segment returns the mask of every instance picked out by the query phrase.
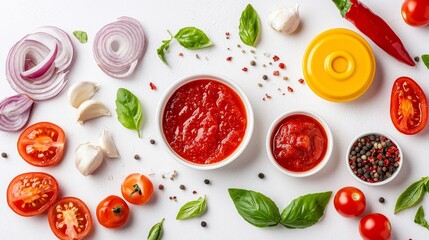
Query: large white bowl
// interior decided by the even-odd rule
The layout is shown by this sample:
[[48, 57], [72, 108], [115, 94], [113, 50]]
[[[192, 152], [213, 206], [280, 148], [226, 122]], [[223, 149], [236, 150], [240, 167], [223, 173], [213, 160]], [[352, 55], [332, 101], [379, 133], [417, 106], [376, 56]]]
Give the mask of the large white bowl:
[[[180, 79], [174, 83], [164, 92], [157, 109], [157, 127], [168, 152], [175, 160], [184, 165], [195, 169], [204, 170], [210, 170], [222, 167], [234, 161], [244, 150], [250, 141], [253, 131], [254, 123], [254, 119], [252, 107], [246, 95], [238, 85], [228, 78], [217, 74], [200, 74], [196, 75], [193, 75], [186, 77]], [[201, 164], [193, 163], [183, 158], [172, 149], [166, 139], [163, 130], [163, 122], [164, 112], [167, 102], [175, 91], [182, 86], [197, 79], [207, 79], [217, 81], [226, 85], [236, 92], [243, 102], [246, 113], [247, 121], [246, 130], [242, 141], [235, 151], [230, 155], [221, 161], [211, 164]]]
[[[274, 120], [269, 129], [267, 134], [266, 141], [266, 150], [269, 158], [272, 164], [279, 170], [283, 173], [290, 176], [297, 177], [306, 177], [314, 174], [320, 171], [328, 162], [331, 156], [332, 151], [333, 147], [333, 138], [332, 133], [327, 123], [317, 114], [311, 111], [299, 110], [293, 110], [295, 111], [290, 111], [283, 114]], [[272, 153], [271, 144], [273, 134], [275, 129], [280, 122], [287, 117], [291, 116], [294, 115], [305, 115], [310, 117], [314, 119], [319, 122], [325, 131], [327, 138], [327, 147], [325, 155], [321, 162], [313, 168], [309, 170], [302, 172], [295, 172], [284, 168], [277, 162]]]
[[[402, 168], [403, 162], [403, 155], [402, 150], [397, 142], [389, 135], [383, 132], [377, 131], [369, 131], [371, 132], [366, 132], [359, 135], [353, 139], [348, 148], [346, 154], [346, 167], [350, 173], [353, 177], [353, 178], [362, 183], [371, 186], [378, 186], [386, 184], [392, 181], [399, 173]], [[354, 174], [349, 163], [349, 155], [353, 146], [353, 145], [359, 138], [370, 135], [372, 134], [381, 135], [386, 137], [392, 141], [396, 146], [399, 151], [399, 155], [400, 159], [398, 168], [396, 170], [392, 175], [392, 176], [382, 181], [372, 183], [364, 181]]]

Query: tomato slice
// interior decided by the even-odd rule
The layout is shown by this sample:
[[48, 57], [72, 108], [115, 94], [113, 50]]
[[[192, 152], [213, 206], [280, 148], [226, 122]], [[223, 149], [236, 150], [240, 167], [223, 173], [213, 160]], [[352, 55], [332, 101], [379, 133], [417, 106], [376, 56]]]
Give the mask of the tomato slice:
[[124, 199], [133, 204], [140, 205], [144, 204], [148, 202], [153, 192], [153, 185], [151, 181], [145, 175], [137, 173], [133, 173], [126, 177], [123, 182], [121, 186], [121, 192]]
[[41, 172], [29, 172], [27, 173], [23, 173], [15, 177], [10, 183], [7, 189], [7, 202], [10, 208], [16, 213], [22, 216], [35, 216], [47, 210], [57, 200], [59, 192], [59, 188], [57, 180], [51, 175]]
[[390, 113], [391, 119], [396, 129], [402, 133], [409, 135], [415, 134], [423, 130], [426, 125], [428, 118], [428, 106], [426, 97], [423, 91], [415, 81], [408, 77], [400, 77], [394, 82], [391, 95]]
[[90, 212], [88, 208], [85, 203], [81, 200], [77, 198], [73, 197], [64, 197], [57, 202], [49, 208], [48, 215], [48, 219], [50, 227], [53, 232], [58, 238], [70, 240], [71, 239], [81, 239], [87, 236], [90, 232], [92, 228], [92, 220]]
[[110, 195], [99, 203], [97, 207], [96, 214], [98, 222], [102, 225], [107, 228], [118, 228], [122, 226], [127, 222], [129, 215], [129, 208], [127, 204], [123, 199], [118, 196], [114, 195]]
[[28, 127], [23, 131], [19, 137], [17, 145], [19, 154], [25, 161], [34, 166], [43, 167], [51, 166], [59, 163], [62, 158], [66, 139], [64, 131], [58, 126], [49, 122], [39, 122]]

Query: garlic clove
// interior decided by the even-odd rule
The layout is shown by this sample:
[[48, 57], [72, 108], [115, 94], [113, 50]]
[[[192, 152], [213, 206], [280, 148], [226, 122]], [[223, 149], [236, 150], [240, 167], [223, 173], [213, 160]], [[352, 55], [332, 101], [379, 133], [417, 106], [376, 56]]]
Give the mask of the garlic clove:
[[105, 157], [114, 159], [119, 158], [119, 154], [116, 146], [113, 140], [113, 138], [111, 134], [108, 130], [103, 130], [103, 131], [100, 137], [99, 142], [101, 149]]
[[68, 92], [68, 96], [69, 102], [74, 108], [78, 108], [84, 101], [88, 100], [97, 92], [99, 88], [99, 84], [97, 83], [85, 81], [84, 82], [80, 82], [75, 84], [71, 86]]
[[272, 28], [276, 31], [281, 32], [288, 34], [290, 34], [294, 32], [298, 28], [300, 20], [299, 18], [299, 14], [298, 7], [299, 9], [299, 4], [298, 4], [294, 7], [277, 7], [271, 11], [268, 17], [268, 22], [271, 28]]
[[78, 170], [85, 176], [87, 176], [93, 173], [101, 164], [103, 162], [104, 156], [100, 147], [96, 146], [93, 145], [89, 143], [85, 143], [78, 146], [75, 151], [75, 164]]
[[110, 116], [111, 114], [110, 112], [105, 105], [100, 102], [96, 100], [87, 100], [80, 105], [78, 109], [78, 115], [77, 122], [82, 125], [85, 121], [89, 120], [103, 116]]

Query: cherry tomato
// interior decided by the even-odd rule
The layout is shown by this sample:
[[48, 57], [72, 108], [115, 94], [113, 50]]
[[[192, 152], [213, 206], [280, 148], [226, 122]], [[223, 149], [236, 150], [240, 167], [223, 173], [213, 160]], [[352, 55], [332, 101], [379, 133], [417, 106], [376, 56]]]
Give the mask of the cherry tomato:
[[54, 165], [60, 162], [62, 158], [66, 138], [63, 130], [58, 126], [52, 123], [48, 122], [39, 122], [28, 127], [23, 131], [19, 137], [17, 145], [19, 153], [24, 160], [30, 164], [39, 167], [45, 167]]
[[386, 218], [383, 214], [377, 213], [372, 213], [367, 215], [362, 218], [359, 224], [359, 230], [360, 234], [363, 239], [364, 240], [389, 240], [391, 236], [391, 226], [390, 222], [387, 217]]
[[423, 130], [428, 120], [428, 106], [426, 97], [423, 91], [415, 81], [407, 77], [399, 77], [394, 83], [392, 88], [390, 108], [390, 113], [391, 119], [396, 129], [402, 133], [410, 135], [415, 134]]
[[29, 173], [24, 173], [17, 176], [11, 181], [7, 189], [7, 202], [10, 208], [16, 213], [22, 216], [32, 216], [40, 214], [49, 208], [57, 200], [59, 192], [59, 187], [56, 179], [52, 176], [48, 174], [40, 172], [27, 172]]
[[96, 212], [97, 218], [100, 224], [107, 228], [116, 228], [120, 227], [126, 223], [128, 219], [129, 213], [129, 208], [126, 202], [121, 198], [115, 195], [111, 195], [104, 199], [98, 204]]
[[122, 195], [124, 199], [133, 204], [140, 205], [145, 204], [150, 198], [153, 192], [153, 185], [151, 181], [145, 176], [141, 174], [137, 173], [133, 173], [126, 177], [123, 182], [121, 188]]
[[337, 212], [341, 215], [348, 218], [360, 216], [365, 210], [366, 204], [366, 199], [364, 193], [360, 190], [354, 187], [348, 186], [350, 187], [344, 187], [337, 191], [334, 198], [334, 206]]
[[410, 25], [415, 27], [428, 25], [429, 23], [429, 1], [425, 0], [405, 0], [402, 6], [401, 10], [402, 16], [405, 22]]
[[81, 200], [77, 198], [73, 197], [64, 197], [57, 202], [49, 208], [48, 213], [48, 219], [50, 227], [53, 233], [60, 239], [74, 239], [82, 239], [88, 235], [92, 228], [92, 220], [90, 212], [88, 208], [85, 203]]

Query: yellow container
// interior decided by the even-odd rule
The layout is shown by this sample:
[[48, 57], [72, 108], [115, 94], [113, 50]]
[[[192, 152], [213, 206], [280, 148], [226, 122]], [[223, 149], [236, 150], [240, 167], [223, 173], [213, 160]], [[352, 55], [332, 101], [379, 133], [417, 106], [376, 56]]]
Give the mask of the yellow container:
[[308, 46], [304, 54], [302, 66], [304, 76], [307, 83], [312, 90], [320, 97], [330, 101], [339, 102], [351, 101], [359, 97], [367, 91], [371, 84], [375, 75], [376, 63], [373, 52], [367, 41], [358, 34], [350, 30], [341, 28], [337, 28], [323, 32], [314, 38]]

